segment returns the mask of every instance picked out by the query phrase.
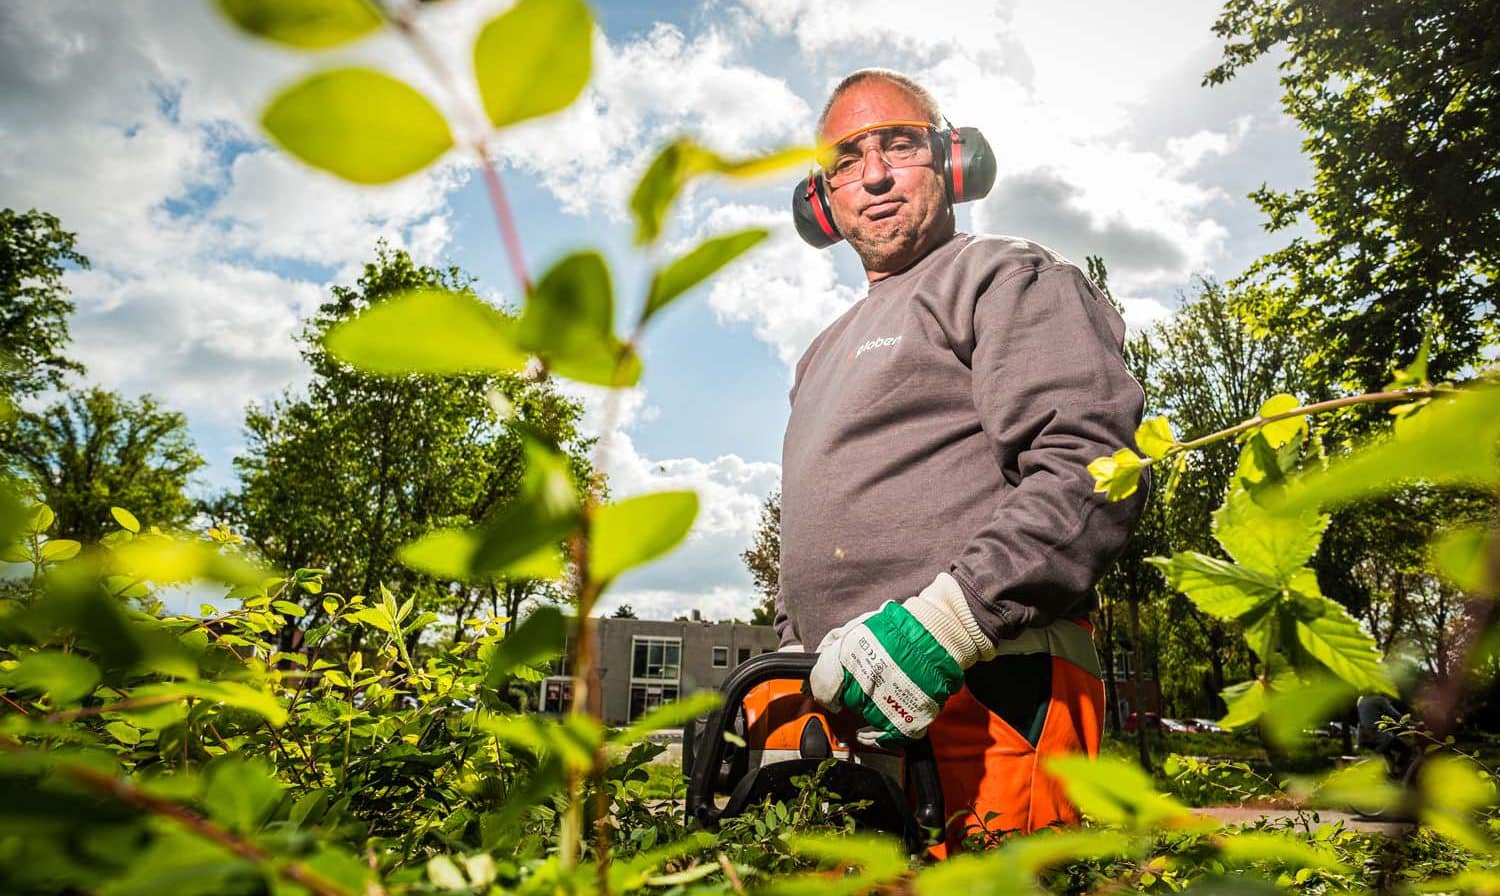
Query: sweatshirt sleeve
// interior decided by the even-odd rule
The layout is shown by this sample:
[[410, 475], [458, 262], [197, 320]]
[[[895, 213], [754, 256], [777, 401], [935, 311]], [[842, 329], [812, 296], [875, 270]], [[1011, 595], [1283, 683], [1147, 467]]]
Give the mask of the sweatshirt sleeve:
[[1144, 404], [1143, 392], [1125, 368], [1121, 352], [1125, 324], [1076, 266], [1055, 263], [1013, 272], [982, 290], [974, 308], [974, 348], [971, 360], [973, 397], [983, 426], [1010, 487], [998, 494], [991, 520], [965, 544], [949, 570], [961, 586], [983, 632], [993, 640], [1015, 637], [1026, 626], [1042, 625], [1086, 603], [1091, 590], [1124, 545], [1143, 505], [1145, 487], [1130, 499], [1112, 504], [1094, 490], [1087, 464], [1133, 442]]

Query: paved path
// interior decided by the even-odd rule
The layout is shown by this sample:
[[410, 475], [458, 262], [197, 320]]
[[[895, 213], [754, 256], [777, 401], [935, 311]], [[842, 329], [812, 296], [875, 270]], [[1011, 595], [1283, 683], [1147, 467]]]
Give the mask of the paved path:
[[[1298, 820], [1298, 812], [1291, 810], [1274, 808], [1221, 806], [1199, 808], [1194, 811], [1225, 823], [1235, 824], [1253, 822], [1264, 816], [1275, 820], [1285, 819]], [[1346, 828], [1380, 833], [1390, 836], [1400, 836], [1412, 828], [1411, 823], [1376, 821], [1349, 813], [1330, 810], [1317, 810], [1319, 824], [1330, 824], [1342, 820]]]

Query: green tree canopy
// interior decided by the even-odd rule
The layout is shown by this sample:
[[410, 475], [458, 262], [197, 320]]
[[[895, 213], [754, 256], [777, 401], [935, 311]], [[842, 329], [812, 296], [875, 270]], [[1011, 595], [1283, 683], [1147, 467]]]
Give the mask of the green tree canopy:
[[184, 493], [190, 476], [205, 464], [194, 448], [184, 415], [164, 409], [149, 395], [134, 403], [109, 390], [94, 388], [70, 394], [40, 412], [19, 414], [14, 430], [0, 436], [0, 455], [9, 471], [21, 477], [56, 514], [58, 535], [83, 541], [95, 541], [116, 527], [109, 510], [113, 506], [125, 507], [146, 523], [169, 527], [185, 523], [193, 513], [195, 503]]
[[57, 217], [35, 210], [22, 213], [0, 208], [0, 393], [14, 398], [38, 393], [49, 387], [60, 387], [66, 372], [83, 373], [83, 366], [61, 354], [69, 339], [67, 319], [74, 309], [61, 280], [68, 263], [87, 268], [89, 260], [75, 250], [75, 235], [62, 229]]
[[[507, 502], [517, 492], [523, 467], [521, 441], [512, 424], [525, 423], [563, 445], [580, 480], [588, 474], [587, 447], [577, 430], [582, 407], [546, 383], [511, 374], [443, 379], [413, 376], [381, 377], [358, 372], [333, 359], [323, 346], [324, 335], [337, 323], [385, 299], [422, 287], [468, 290], [471, 280], [458, 269], [417, 266], [405, 252], [381, 247], [354, 286], [334, 286], [331, 297], [306, 324], [300, 337], [303, 356], [313, 373], [304, 393], [286, 393], [267, 407], [250, 407], [246, 413], [247, 450], [234, 461], [243, 486], [227, 503], [228, 514], [267, 558], [285, 568], [324, 567], [333, 570], [328, 586], [343, 593], [373, 594], [381, 583], [421, 596], [425, 608], [449, 610], [463, 620], [485, 601], [498, 613], [514, 618], [521, 602], [546, 590], [536, 582], [433, 585], [431, 578], [404, 568], [395, 557], [398, 547], [437, 527], [472, 524]], [[512, 416], [506, 420], [495, 405], [509, 405]]]
[[1205, 76], [1206, 83], [1220, 84], [1263, 55], [1282, 54], [1283, 107], [1305, 133], [1304, 146], [1315, 173], [1311, 188], [1283, 191], [1264, 186], [1253, 195], [1278, 231], [1309, 220], [1315, 232], [1258, 261], [1246, 276], [1266, 286], [1266, 328], [1295, 326], [1315, 333], [1314, 367], [1325, 387], [1375, 390], [1385, 383], [1394, 360], [1409, 361], [1429, 326], [1436, 329], [1430, 371], [1435, 381], [1459, 374], [1497, 342], [1495, 315], [1500, 289], [1500, 43], [1495, 39], [1495, 6], [1466, 0], [1387, 0], [1355, 3], [1338, 0], [1228, 0], [1213, 30], [1227, 41], [1222, 62]]
[[740, 554], [741, 558], [752, 575], [756, 588], [763, 597], [752, 612], [752, 624], [773, 624], [775, 615], [775, 600], [779, 590], [781, 493], [778, 489], [767, 496], [762, 507], [761, 518], [751, 547]]

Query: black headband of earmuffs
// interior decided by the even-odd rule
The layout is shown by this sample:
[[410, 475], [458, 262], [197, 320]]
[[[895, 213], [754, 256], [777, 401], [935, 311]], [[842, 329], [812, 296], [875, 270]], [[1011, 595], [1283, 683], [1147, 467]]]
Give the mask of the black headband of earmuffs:
[[[940, 164], [949, 200], [955, 204], [985, 197], [993, 186], [997, 173], [997, 164], [989, 143], [978, 129], [970, 127], [954, 128], [950, 125], [944, 128], [932, 128], [933, 157]], [[799, 235], [809, 244], [817, 248], [827, 248], [843, 239], [834, 224], [825, 181], [821, 171], [815, 171], [795, 185], [792, 201], [793, 218]]]

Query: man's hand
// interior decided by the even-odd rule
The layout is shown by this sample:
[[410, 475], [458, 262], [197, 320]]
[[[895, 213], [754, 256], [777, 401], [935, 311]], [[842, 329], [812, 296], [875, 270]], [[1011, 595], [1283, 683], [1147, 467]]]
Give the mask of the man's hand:
[[981, 633], [958, 583], [944, 572], [921, 593], [900, 603], [889, 601], [877, 611], [860, 616], [828, 633], [818, 647], [819, 657], [809, 677], [813, 698], [833, 711], [845, 706], [860, 713], [879, 732], [874, 742], [886, 745], [922, 737], [948, 697], [962, 685], [963, 671], [977, 661], [994, 657], [995, 646]]

